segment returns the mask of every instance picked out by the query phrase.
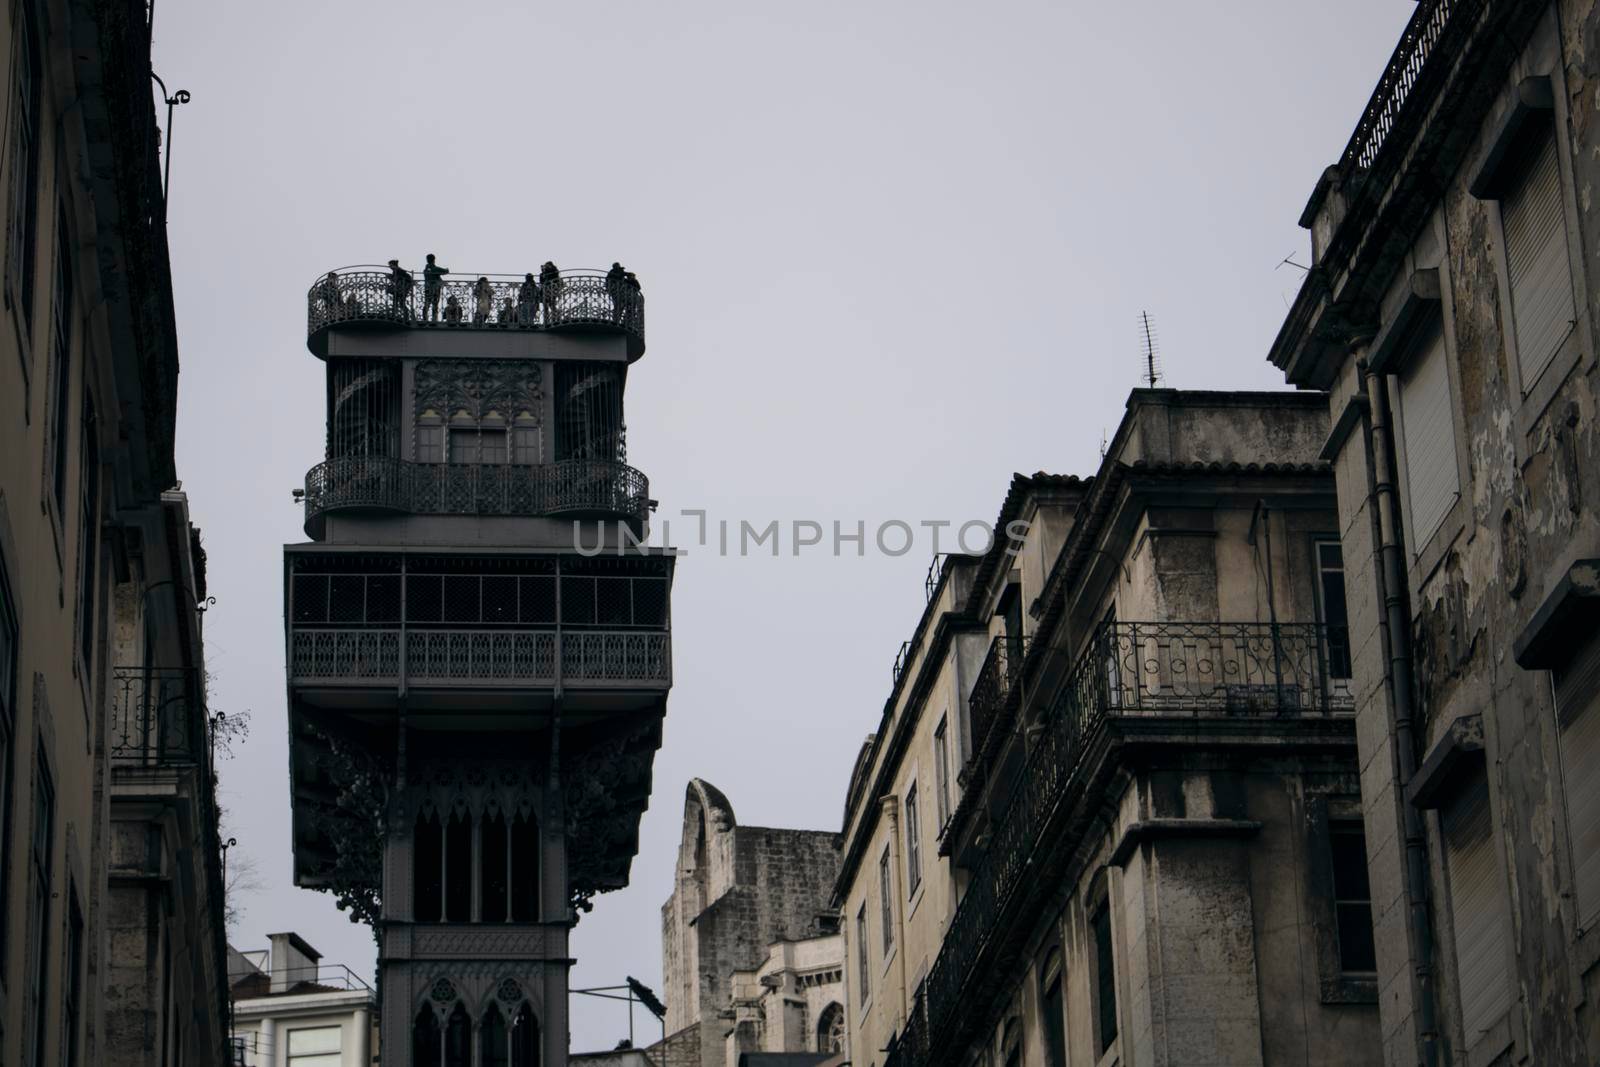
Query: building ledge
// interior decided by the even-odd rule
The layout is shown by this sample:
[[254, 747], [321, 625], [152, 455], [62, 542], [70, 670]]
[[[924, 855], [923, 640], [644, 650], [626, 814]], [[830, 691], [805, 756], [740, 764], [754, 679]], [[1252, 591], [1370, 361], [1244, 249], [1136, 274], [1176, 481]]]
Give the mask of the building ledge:
[[1547, 670], [1565, 665], [1575, 650], [1600, 628], [1600, 559], [1583, 559], [1573, 563], [1541, 604], [1513, 644], [1513, 656], [1520, 667], [1532, 670]]
[[1148, 841], [1182, 837], [1197, 838], [1246, 838], [1256, 835], [1264, 825], [1258, 820], [1234, 819], [1157, 818], [1132, 822], [1126, 826], [1112, 851], [1109, 861], [1110, 865], [1120, 867], [1124, 865], [1140, 845]]

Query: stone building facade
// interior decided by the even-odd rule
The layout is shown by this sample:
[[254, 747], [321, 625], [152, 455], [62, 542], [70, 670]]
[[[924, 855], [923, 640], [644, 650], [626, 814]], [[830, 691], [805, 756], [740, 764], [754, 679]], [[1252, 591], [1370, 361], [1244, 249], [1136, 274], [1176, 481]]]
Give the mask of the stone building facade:
[[155, 115], [151, 99], [148, 5], [134, 0], [18, 0], [0, 13], [7, 92], [0, 174], [4, 213], [0, 353], [0, 856], [0, 1063], [29, 1065], [159, 1065], [227, 1061], [222, 885], [210, 718], [207, 713], [201, 619], [206, 602], [205, 557], [176, 478], [173, 446], [178, 362]]
[[666, 1039], [649, 1051], [661, 1067], [737, 1067], [743, 1053], [841, 1053], [843, 1013], [842, 944], [828, 900], [839, 861], [836, 833], [739, 825], [728, 799], [711, 784], [695, 778], [687, 787], [675, 887], [662, 909], [663, 967]]
[[1323, 452], [1335, 465], [1348, 588], [1361, 770], [1378, 947], [1380, 1007], [1387, 1063], [1581, 1063], [1600, 1062], [1600, 686], [1600, 434], [1596, 427], [1600, 216], [1591, 202], [1600, 167], [1600, 9], [1591, 0], [1423, 0], [1347, 147], [1322, 177], [1300, 221], [1312, 234], [1313, 266], [1270, 354], [1292, 384], [1328, 391], [1331, 432]]
[[845, 936], [851, 1061], [860, 1064], [1380, 1064], [1372, 926], [1365, 893], [1360, 796], [1334, 485], [1318, 455], [1327, 432], [1324, 396], [1313, 393], [1217, 393], [1137, 390], [1095, 476], [1017, 475], [999, 514], [996, 542], [984, 556], [947, 556], [930, 576], [928, 606], [897, 667], [896, 683], [847, 796], [844, 854], [834, 896]]

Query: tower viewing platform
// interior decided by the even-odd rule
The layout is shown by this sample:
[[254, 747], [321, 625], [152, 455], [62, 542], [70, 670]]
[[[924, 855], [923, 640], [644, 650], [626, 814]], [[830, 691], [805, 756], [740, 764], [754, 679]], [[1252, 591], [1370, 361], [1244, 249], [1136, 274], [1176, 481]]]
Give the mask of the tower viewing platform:
[[644, 355], [644, 297], [629, 272], [577, 269], [531, 272], [522, 276], [442, 272], [431, 281], [427, 271], [380, 265], [352, 265], [327, 272], [313, 283], [307, 294], [308, 349], [320, 358], [329, 356], [328, 337], [332, 328], [457, 330], [615, 332], [625, 336], [629, 362]]

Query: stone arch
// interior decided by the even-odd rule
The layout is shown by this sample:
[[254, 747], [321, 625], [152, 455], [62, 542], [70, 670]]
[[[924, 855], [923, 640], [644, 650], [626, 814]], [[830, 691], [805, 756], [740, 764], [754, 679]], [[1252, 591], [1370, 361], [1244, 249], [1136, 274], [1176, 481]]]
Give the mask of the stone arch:
[[737, 824], [731, 804], [721, 791], [702, 779], [694, 778], [687, 785], [679, 859], [679, 880], [690, 888], [689, 913], [695, 914], [708, 903], [714, 886], [721, 880], [715, 877], [720, 852], [716, 839], [733, 831]]
[[846, 1051], [846, 1019], [842, 1006], [837, 1002], [830, 1002], [819, 1015], [816, 1037], [816, 1051], [826, 1053], [840, 1053]]

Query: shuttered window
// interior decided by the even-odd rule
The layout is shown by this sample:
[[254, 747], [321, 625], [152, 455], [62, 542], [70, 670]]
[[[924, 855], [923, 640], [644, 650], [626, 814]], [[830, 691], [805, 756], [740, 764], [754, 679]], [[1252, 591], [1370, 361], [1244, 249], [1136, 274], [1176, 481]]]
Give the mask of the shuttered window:
[[1436, 317], [1419, 335], [1416, 350], [1399, 375], [1400, 411], [1404, 448], [1412, 553], [1419, 554], [1454, 504], [1459, 491], [1459, 476], [1446, 349], [1441, 325]]
[[1596, 635], [1555, 678], [1556, 704], [1567, 818], [1574, 860], [1577, 915], [1580, 928], [1586, 929], [1600, 919], [1600, 635]]
[[1529, 144], [1526, 167], [1501, 198], [1501, 211], [1514, 331], [1522, 392], [1526, 395], [1557, 353], [1572, 326], [1575, 316], [1556, 142], [1552, 126], [1541, 123], [1535, 140]]
[[1504, 1015], [1510, 1004], [1510, 981], [1508, 969], [1509, 909], [1504, 877], [1494, 849], [1487, 779], [1481, 775], [1462, 791], [1441, 815], [1449, 869], [1452, 920], [1464, 1037], [1469, 1047]]

